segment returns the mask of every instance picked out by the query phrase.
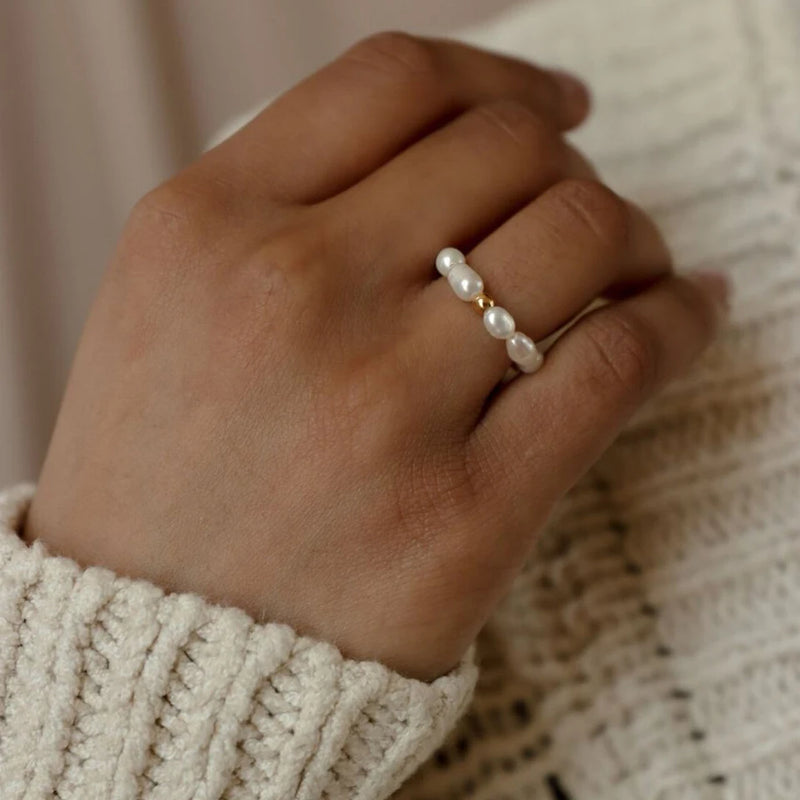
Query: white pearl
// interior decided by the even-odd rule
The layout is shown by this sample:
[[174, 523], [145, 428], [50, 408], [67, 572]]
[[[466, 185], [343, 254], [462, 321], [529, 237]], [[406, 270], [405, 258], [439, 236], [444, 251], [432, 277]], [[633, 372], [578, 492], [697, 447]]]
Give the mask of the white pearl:
[[465, 257], [463, 253], [457, 249], [452, 247], [446, 247], [439, 252], [436, 258], [436, 267], [440, 275], [447, 276], [455, 264], [465, 263]]
[[521, 372], [529, 374], [535, 373], [543, 365], [543, 355], [537, 350], [534, 356], [529, 360], [525, 362], [517, 362], [517, 365]]
[[537, 351], [534, 341], [528, 336], [521, 332], [516, 332], [507, 340], [506, 345], [508, 355], [514, 362], [524, 361], [532, 357]]
[[498, 339], [508, 339], [515, 333], [515, 323], [511, 314], [506, 309], [497, 306], [486, 309], [483, 315], [484, 326], [491, 336]]
[[465, 301], [471, 301], [484, 290], [484, 284], [482, 278], [470, 267], [465, 263], [457, 263], [452, 267], [447, 276], [447, 279], [456, 296]]
[[538, 370], [544, 359], [532, 339], [526, 335], [520, 332], [515, 332], [506, 342], [506, 348], [509, 356], [523, 373], [532, 373]]

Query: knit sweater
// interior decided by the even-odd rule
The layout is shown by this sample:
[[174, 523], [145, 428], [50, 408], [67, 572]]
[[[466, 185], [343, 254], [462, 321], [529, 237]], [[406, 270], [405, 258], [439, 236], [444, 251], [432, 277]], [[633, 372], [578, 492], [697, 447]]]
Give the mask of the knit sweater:
[[596, 115], [577, 138], [614, 187], [640, 201], [662, 225], [682, 268], [712, 267], [730, 272], [736, 291], [731, 326], [698, 367], [640, 413], [608, 453], [562, 503], [512, 590], [477, 642], [480, 676], [473, 700], [458, 725], [475, 677], [469, 657], [451, 674], [428, 685], [400, 677], [382, 666], [345, 660], [332, 646], [300, 637], [282, 624], [257, 625], [241, 612], [77, 565], [17, 538], [31, 489], [23, 486], [0, 496], [0, 794], [1, 798], [386, 798], [449, 736], [397, 794], [398, 800], [724, 800], [796, 800], [800, 795], [800, 362], [800, 8], [791, 0], [539, 0], [466, 35], [474, 41], [588, 75], [596, 96]]
[[194, 595], [168, 594], [145, 582], [121, 578], [102, 568], [82, 569], [69, 559], [48, 555], [40, 542], [27, 547], [18, 535], [33, 489], [25, 485], [0, 494], [0, 796], [4, 800], [58, 797], [62, 800], [154, 799], [165, 800], [252, 800], [266, 798], [383, 798], [397, 787], [442, 738], [466, 706], [475, 673], [469, 657], [452, 673], [429, 684], [401, 677], [379, 664], [345, 660], [333, 646], [301, 637], [282, 624], [257, 625], [241, 611], [213, 606]]

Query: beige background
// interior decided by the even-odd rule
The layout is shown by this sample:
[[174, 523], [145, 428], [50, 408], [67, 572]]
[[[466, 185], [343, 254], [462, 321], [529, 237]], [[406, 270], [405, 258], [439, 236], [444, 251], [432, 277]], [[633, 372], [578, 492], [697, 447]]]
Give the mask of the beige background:
[[227, 119], [293, 83], [356, 39], [382, 28], [441, 34], [487, 17], [512, 2], [508, 0], [329, 0], [9, 0], [0, 0], [0, 484], [37, 475], [72, 356], [94, 289], [128, 211], [138, 196], [199, 153], [203, 144]]

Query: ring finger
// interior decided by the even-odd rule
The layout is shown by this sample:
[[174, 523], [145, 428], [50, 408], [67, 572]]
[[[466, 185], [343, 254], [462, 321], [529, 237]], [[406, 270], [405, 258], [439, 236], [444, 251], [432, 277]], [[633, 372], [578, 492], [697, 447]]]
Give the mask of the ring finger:
[[[670, 254], [657, 228], [642, 211], [595, 180], [570, 179], [553, 186], [477, 244], [466, 259], [485, 280], [487, 294], [513, 315], [517, 328], [537, 342], [556, 331], [598, 297], [632, 292], [671, 271]], [[465, 403], [478, 413], [489, 394], [502, 377], [510, 363], [504, 341], [491, 337], [469, 303], [457, 300], [445, 277], [433, 281], [421, 295], [415, 311], [416, 323], [411, 325], [414, 349], [424, 349], [430, 365], [420, 373], [428, 378], [445, 368], [453, 373], [449, 382], [454, 403]]]

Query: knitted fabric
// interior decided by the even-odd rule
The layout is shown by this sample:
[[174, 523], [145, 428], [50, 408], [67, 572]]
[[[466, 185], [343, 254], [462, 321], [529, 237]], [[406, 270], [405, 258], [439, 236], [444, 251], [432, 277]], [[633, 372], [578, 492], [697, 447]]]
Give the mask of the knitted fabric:
[[791, 0], [555, 0], [524, 5], [469, 39], [543, 62], [562, 65], [587, 78], [595, 93], [595, 115], [576, 138], [613, 187], [641, 202], [661, 223], [681, 269], [709, 268], [727, 271], [736, 286], [729, 329], [693, 372], [645, 409], [585, 480], [565, 499], [525, 571], [478, 644], [482, 673], [472, 708], [444, 748], [400, 793], [401, 800], [565, 800], [797, 800], [800, 796], [800, 5]]
[[215, 607], [192, 595], [167, 595], [149, 583], [119, 578], [103, 568], [82, 569], [67, 558], [49, 556], [39, 542], [27, 547], [17, 535], [32, 491], [27, 486], [0, 494], [0, 796], [5, 800], [57, 798], [64, 800], [116, 800], [143, 798], [166, 800], [262, 800], [268, 798], [382, 798], [389, 794], [441, 740], [467, 703], [475, 672], [468, 659], [451, 674], [429, 684], [403, 678], [378, 664], [345, 660], [334, 647], [302, 637], [283, 625], [257, 625], [242, 611]]

